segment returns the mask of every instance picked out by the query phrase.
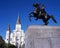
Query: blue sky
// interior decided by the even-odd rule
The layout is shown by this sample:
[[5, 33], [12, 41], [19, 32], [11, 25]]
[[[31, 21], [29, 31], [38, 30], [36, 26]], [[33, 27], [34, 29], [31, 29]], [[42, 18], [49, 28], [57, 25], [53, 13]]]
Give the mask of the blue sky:
[[32, 5], [32, 4], [37, 2], [45, 5], [46, 11], [47, 13], [51, 15], [52, 14], [54, 16], [58, 23], [56, 25], [52, 20], [51, 18], [49, 21], [49, 26], [60, 26], [60, 0], [0, 0], [0, 35], [4, 38], [5, 38], [6, 32], [8, 25], [9, 23], [11, 28], [11, 33], [13, 29], [14, 30], [15, 29], [16, 21], [18, 16], [18, 12], [19, 12], [21, 25], [22, 25], [22, 28], [25, 32], [27, 27], [27, 26], [36, 25], [42, 25], [43, 24], [42, 20], [35, 21], [33, 17], [31, 23], [28, 18], [28, 14], [35, 9], [34, 8]]

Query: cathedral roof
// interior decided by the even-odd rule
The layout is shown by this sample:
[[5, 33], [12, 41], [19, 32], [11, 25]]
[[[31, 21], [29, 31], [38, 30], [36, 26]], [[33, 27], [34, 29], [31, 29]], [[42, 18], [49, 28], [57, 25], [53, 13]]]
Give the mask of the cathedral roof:
[[20, 17], [18, 16], [16, 24], [20, 24]]

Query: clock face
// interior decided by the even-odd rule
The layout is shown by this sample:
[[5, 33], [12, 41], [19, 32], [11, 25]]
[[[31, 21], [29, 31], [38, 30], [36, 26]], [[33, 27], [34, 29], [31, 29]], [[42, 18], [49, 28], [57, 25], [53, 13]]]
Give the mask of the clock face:
[[18, 25], [17, 29], [19, 30], [20, 29]]
[[16, 25], [16, 29], [19, 30], [21, 29], [21, 26], [20, 25]]

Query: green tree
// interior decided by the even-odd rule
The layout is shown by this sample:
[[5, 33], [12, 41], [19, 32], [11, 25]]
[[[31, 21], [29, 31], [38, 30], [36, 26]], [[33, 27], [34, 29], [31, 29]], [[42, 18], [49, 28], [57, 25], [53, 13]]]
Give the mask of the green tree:
[[17, 48], [17, 47], [11, 44], [7, 44], [7, 47], [10, 48]]
[[5, 48], [17, 48], [17, 47], [11, 44], [6, 44]]
[[5, 48], [5, 43], [1, 35], [0, 37], [0, 48]]
[[1, 35], [0, 37], [0, 48], [17, 48], [17, 47], [11, 44], [6, 44]]

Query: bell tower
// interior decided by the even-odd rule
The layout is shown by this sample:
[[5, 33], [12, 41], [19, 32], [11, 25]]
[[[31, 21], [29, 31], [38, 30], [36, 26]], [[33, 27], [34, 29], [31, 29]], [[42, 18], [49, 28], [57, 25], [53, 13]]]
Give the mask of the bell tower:
[[10, 43], [10, 25], [9, 23], [6, 33], [6, 43]]

